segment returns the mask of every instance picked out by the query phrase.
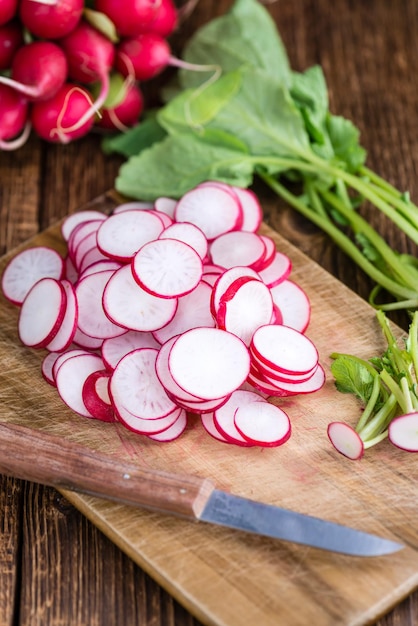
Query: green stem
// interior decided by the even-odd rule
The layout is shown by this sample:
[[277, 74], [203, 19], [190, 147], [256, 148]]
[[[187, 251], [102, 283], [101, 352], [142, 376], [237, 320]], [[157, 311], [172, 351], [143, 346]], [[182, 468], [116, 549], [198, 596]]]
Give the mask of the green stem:
[[373, 411], [380, 394], [380, 382], [379, 377], [375, 372], [374, 374], [373, 389], [365, 408], [355, 428], [356, 432], [360, 432], [364, 427]]
[[384, 405], [366, 425], [359, 434], [363, 442], [369, 441], [381, 433], [387, 427], [395, 413], [396, 408], [398, 405], [396, 397], [392, 394], [391, 394]]
[[383, 440], [388, 436], [388, 431], [387, 429], [383, 431], [383, 432], [371, 439], [366, 440], [368, 441], [363, 442], [364, 448], [365, 449], [367, 449], [379, 443]]

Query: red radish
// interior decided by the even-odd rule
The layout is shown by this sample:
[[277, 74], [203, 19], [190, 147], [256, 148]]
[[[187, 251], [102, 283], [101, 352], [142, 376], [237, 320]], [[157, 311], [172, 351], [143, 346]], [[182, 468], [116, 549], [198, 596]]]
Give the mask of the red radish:
[[246, 267], [236, 266], [220, 273], [212, 291], [211, 304], [211, 308], [212, 314], [216, 317], [218, 310], [220, 301], [229, 288], [236, 280], [243, 279], [247, 280], [252, 279], [259, 280], [259, 275], [252, 269]]
[[281, 325], [264, 325], [256, 330], [253, 336], [251, 344], [251, 351], [255, 353], [256, 357], [270, 366], [280, 370], [285, 373], [305, 373], [310, 371], [318, 364], [318, 352], [313, 342], [305, 335], [289, 327]]
[[261, 225], [263, 214], [260, 203], [255, 193], [248, 189], [241, 188], [234, 186], [233, 189], [241, 204], [243, 216], [242, 230], [252, 232], [256, 232]]
[[64, 279], [61, 283], [66, 293], [66, 307], [64, 316], [59, 329], [53, 339], [45, 346], [48, 351], [55, 352], [63, 352], [70, 346], [74, 338], [77, 326], [78, 316], [78, 304], [74, 288], [70, 282]]
[[31, 127], [29, 119], [29, 108], [27, 99], [10, 87], [0, 83], [0, 149], [10, 151], [17, 149], [25, 143], [30, 135]]
[[119, 35], [124, 37], [138, 34], [149, 24], [153, 21], [157, 14], [160, 2], [160, 0], [96, 0], [95, 5], [95, 9], [105, 14], [114, 24]]
[[172, 218], [164, 212], [158, 210], [154, 208], [152, 212], [160, 218], [164, 226], [164, 228], [168, 228], [169, 226], [173, 225], [174, 222]]
[[84, 123], [93, 118], [94, 114], [98, 112], [105, 102], [109, 92], [110, 83], [109, 76], [114, 60], [114, 46], [110, 40], [84, 20], [81, 20], [75, 28], [65, 37], [59, 41], [64, 51], [68, 61], [68, 72], [70, 79], [78, 83], [89, 84], [99, 81], [101, 85], [99, 93], [91, 107], [81, 116], [75, 128], [82, 127]]
[[5, 24], [13, 19], [17, 15], [18, 7], [18, 0], [3, 0], [0, 3], [0, 25]]
[[61, 233], [65, 241], [69, 241], [72, 231], [80, 224], [92, 220], [103, 220], [107, 219], [107, 216], [99, 211], [88, 209], [71, 214], [64, 219], [61, 226]]
[[249, 353], [244, 343], [236, 336], [220, 329], [212, 328], [198, 328], [187, 331], [177, 338], [172, 347], [169, 356], [168, 363], [173, 379], [184, 390], [202, 399], [208, 399], [220, 398], [231, 393], [239, 387], [246, 379], [249, 371], [250, 363]]
[[122, 335], [104, 340], [101, 349], [102, 358], [106, 366], [109, 370], [113, 370], [122, 357], [134, 350], [142, 348], [155, 348], [159, 349], [160, 345], [150, 332], [131, 331], [127, 331]]
[[57, 359], [62, 353], [50, 352], [44, 357], [42, 362], [41, 369], [42, 374], [45, 380], [51, 385], [55, 387], [54, 365]]
[[7, 70], [11, 68], [13, 58], [16, 52], [24, 43], [22, 26], [19, 21], [13, 20], [0, 26], [0, 70]]
[[84, 404], [93, 417], [102, 421], [109, 422], [113, 422], [116, 420], [114, 410], [109, 395], [108, 388], [110, 377], [110, 373], [105, 370], [99, 370], [91, 373], [85, 380], [82, 390], [82, 399]]
[[237, 230], [241, 227], [243, 218], [241, 205], [233, 193], [215, 185], [208, 184], [199, 186], [186, 193], [177, 202], [174, 214], [175, 221], [180, 222], [191, 222], [201, 229], [209, 241], [214, 239], [224, 233], [233, 230]]
[[155, 331], [171, 321], [176, 311], [178, 304], [176, 298], [159, 298], [142, 289], [133, 277], [131, 267], [127, 265], [117, 270], [109, 280], [103, 293], [103, 306], [105, 314], [114, 322], [130, 330], [145, 331]]
[[33, 128], [40, 138], [50, 142], [66, 144], [87, 134], [93, 125], [94, 120], [91, 105], [91, 97], [87, 90], [81, 86], [66, 82], [53, 97], [46, 101], [33, 103], [31, 118]]
[[125, 93], [121, 102], [112, 107], [103, 106], [100, 111], [101, 116], [95, 123], [101, 128], [117, 130], [123, 132], [138, 123], [144, 108], [144, 100], [142, 92], [137, 83], [127, 85]]
[[391, 443], [405, 451], [410, 452], [418, 452], [418, 412], [412, 412], [394, 418], [390, 423], [388, 429], [388, 436]]
[[136, 210], [152, 210], [154, 207], [154, 203], [150, 202], [134, 201], [126, 202], [119, 205], [114, 208], [111, 215], [119, 214], [118, 213], [127, 211]]
[[301, 332], [305, 332], [310, 322], [311, 308], [309, 299], [305, 291], [296, 283], [286, 278], [284, 281], [270, 288], [273, 300], [280, 310], [282, 318], [282, 323], [295, 329]]
[[36, 37], [42, 39], [57, 39], [66, 35], [75, 28], [81, 17], [84, 7], [84, 0], [57, 0], [45, 2], [45, 0], [20, 0], [19, 9], [19, 16], [23, 24], [30, 33]]
[[351, 460], [360, 460], [364, 453], [364, 443], [356, 431], [346, 423], [336, 421], [328, 424], [327, 434], [332, 444], [337, 451]]
[[64, 271], [64, 262], [59, 253], [51, 248], [43, 246], [37, 246], [39, 247], [27, 248], [13, 257], [6, 267], [2, 277], [2, 290], [6, 298], [15, 304], [21, 305], [30, 289], [42, 278], [54, 278], [59, 280], [63, 277]]
[[66, 307], [66, 293], [60, 281], [52, 278], [41, 278], [30, 290], [23, 302], [20, 311], [18, 323], [19, 338], [24, 345], [33, 348], [43, 348], [54, 338], [63, 320]]
[[244, 266], [249, 267], [257, 271], [265, 257], [266, 249], [265, 243], [261, 237], [255, 233], [238, 230], [236, 231], [224, 233], [213, 240], [210, 246], [210, 255], [212, 262], [228, 269], [238, 266]]
[[183, 433], [187, 426], [187, 413], [185, 409], [181, 409], [177, 418], [173, 424], [161, 432], [153, 434], [149, 434], [148, 438], [160, 442], [167, 442], [172, 441], [176, 439]]
[[101, 358], [97, 355], [88, 352], [84, 352], [71, 356], [62, 362], [56, 372], [56, 384], [59, 395], [65, 404], [73, 411], [82, 416], [92, 418], [93, 416], [84, 403], [83, 398], [83, 387], [89, 375], [93, 372], [103, 370], [104, 366]]
[[157, 11], [153, 19], [150, 23], [145, 24], [143, 32], [154, 33], [166, 38], [170, 36], [175, 30], [178, 24], [178, 12], [177, 8], [172, 0], [160, 0]]
[[325, 373], [322, 366], [318, 365], [313, 374], [306, 380], [299, 381], [285, 380], [279, 380], [275, 377], [270, 376], [262, 372], [261, 375], [267, 382], [273, 385], [284, 395], [309, 394], [317, 391], [322, 388], [325, 382]]
[[158, 350], [154, 348], [141, 348], [130, 352], [119, 361], [112, 374], [109, 385], [109, 393], [117, 412], [121, 407], [141, 419], [148, 419], [152, 420], [165, 417], [176, 409], [176, 405], [167, 395], [156, 374], [155, 366]]
[[86, 354], [86, 350], [82, 349], [72, 348], [67, 351], [59, 354], [55, 360], [52, 365], [52, 375], [56, 383], [56, 378], [58, 371], [63, 363], [64, 363], [70, 358], [74, 356], [82, 355]]
[[96, 274], [92, 274], [85, 277], [77, 283], [76, 290], [76, 294], [79, 308], [78, 321], [78, 326], [82, 332], [94, 338], [103, 339], [123, 334], [126, 330], [113, 322], [108, 318], [103, 310], [102, 301], [104, 290], [109, 280], [114, 274], [114, 270], [108, 270]]
[[174, 425], [183, 410], [181, 407], [177, 407], [170, 413], [162, 418], [154, 419], [143, 419], [131, 413], [121, 405], [117, 407], [116, 414], [117, 420], [121, 423], [128, 429], [138, 434], [149, 436], [161, 433], [165, 431], [169, 428]]
[[97, 244], [102, 253], [113, 259], [124, 262], [129, 262], [138, 250], [145, 244], [158, 238], [164, 229], [161, 219], [152, 211], [134, 210], [115, 213], [103, 222], [97, 233]]
[[226, 396], [221, 398], [208, 400], [200, 400], [196, 401], [182, 400], [177, 397], [173, 397], [177, 404], [189, 412], [194, 414], [201, 415], [210, 412], [212, 412], [225, 404], [229, 397], [230, 396]]
[[50, 41], [33, 41], [20, 48], [14, 55], [11, 70], [11, 77], [0, 76], [0, 83], [8, 85], [23, 95], [29, 100], [38, 102], [47, 100], [54, 96], [64, 84], [67, 78], [68, 68], [66, 56], [61, 48], [56, 44]]
[[260, 277], [269, 288], [272, 288], [280, 284], [288, 278], [291, 272], [292, 266], [290, 258], [285, 254], [276, 250], [275, 253], [268, 264], [258, 270]]
[[260, 237], [263, 241], [265, 245], [265, 254], [263, 259], [258, 270], [259, 271], [267, 267], [273, 262], [276, 255], [276, 245], [273, 239], [269, 237], [264, 235], [260, 235]]
[[73, 339], [73, 343], [85, 350], [99, 350], [103, 343], [103, 339], [94, 338], [82, 332], [78, 326]]
[[132, 272], [135, 279], [141, 287], [153, 295], [163, 298], [174, 298], [186, 295], [196, 288], [202, 277], [202, 261], [198, 253], [190, 246], [184, 242], [173, 239], [158, 239], [143, 245], [132, 259]]
[[265, 402], [263, 398], [253, 391], [235, 390], [231, 395], [227, 402], [215, 411], [213, 416], [215, 428], [231, 443], [238, 445], [249, 445], [248, 441], [242, 436], [235, 426], [234, 417], [237, 410], [248, 403]]
[[87, 269], [101, 261], [109, 260], [108, 257], [101, 253], [96, 245], [89, 250], [85, 254], [80, 261], [79, 271], [81, 276], [85, 273]]
[[86, 238], [89, 235], [93, 233], [96, 234], [99, 227], [102, 221], [98, 219], [92, 219], [94, 220], [84, 221], [77, 225], [72, 231], [68, 240], [68, 251], [72, 259], [75, 260], [79, 246]]
[[177, 204], [177, 200], [171, 198], [165, 197], [160, 197], [155, 200], [154, 206], [157, 211], [165, 213], [171, 218], [173, 219], [175, 210]]
[[124, 39], [117, 45], [115, 65], [116, 69], [124, 76], [128, 76], [139, 81], [146, 81], [152, 79], [163, 71], [172, 61], [170, 44], [164, 38], [157, 34], [151, 33], [144, 33], [131, 38]]
[[159, 239], [176, 239], [184, 242], [190, 245], [198, 254], [203, 261], [208, 253], [208, 243], [203, 231], [193, 224], [185, 222], [180, 223], [175, 223], [165, 228], [163, 232], [160, 234]]
[[204, 428], [208, 434], [219, 441], [226, 443], [230, 443], [228, 439], [222, 435], [216, 427], [214, 420], [214, 413], [206, 413], [201, 415], [201, 422]]
[[254, 445], [269, 446], [269, 447], [282, 445], [288, 440], [291, 435], [291, 424], [288, 415], [280, 408], [272, 404], [265, 401], [262, 402], [256, 401], [237, 408], [234, 417], [234, 422], [237, 430], [247, 442]]

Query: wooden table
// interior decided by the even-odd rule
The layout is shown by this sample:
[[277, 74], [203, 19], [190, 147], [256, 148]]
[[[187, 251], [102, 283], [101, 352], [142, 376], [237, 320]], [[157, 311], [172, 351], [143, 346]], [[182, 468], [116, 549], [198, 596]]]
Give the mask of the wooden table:
[[[197, 626], [198, 622], [92, 525], [55, 490], [0, 476], [0, 624], [5, 626], [61, 624], [70, 625], [140, 624], [144, 626]], [[416, 88], [418, 72], [418, 4], [411, 0], [370, 0], [366, 3], [346, 0], [296, 0], [268, 4], [289, 51], [293, 67], [300, 70], [318, 62], [323, 66], [329, 87], [332, 111], [351, 118], [361, 130], [363, 144], [368, 150], [370, 166], [400, 188], [409, 190], [413, 199], [418, 200], [417, 170], [418, 166], [418, 97]], [[118, 157], [105, 157], [100, 149], [100, 136], [93, 135], [69, 146], [47, 145], [34, 137], [18, 152], [0, 154], [0, 252], [4, 253], [111, 187], [121, 161]], [[273, 210], [266, 210], [265, 220], [365, 299], [371, 284], [323, 234], [286, 207], [275, 204]], [[175, 50], [197, 25], [224, 11], [232, 3], [225, 0], [202, 0], [174, 42]], [[379, 626], [412, 625], [418, 622], [418, 593], [414, 593], [378, 621]], [[368, 217], [396, 249], [416, 253], [382, 218], [372, 213]], [[402, 316], [396, 321], [407, 324]]]

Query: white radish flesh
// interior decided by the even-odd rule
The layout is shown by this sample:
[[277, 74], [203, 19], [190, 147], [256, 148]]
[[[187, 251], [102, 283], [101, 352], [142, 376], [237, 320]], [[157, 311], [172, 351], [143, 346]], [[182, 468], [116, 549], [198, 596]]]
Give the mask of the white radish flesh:
[[13, 257], [6, 267], [2, 277], [2, 289], [6, 298], [14, 304], [21, 305], [27, 294], [34, 284], [43, 278], [54, 278], [58, 280], [62, 278], [64, 274], [65, 267], [63, 258], [53, 249], [44, 246], [40, 246], [26, 249]]
[[262, 238], [255, 233], [240, 231], [226, 232], [213, 240], [210, 246], [210, 255], [212, 262], [228, 269], [237, 266], [246, 266], [256, 270], [261, 265], [266, 253], [266, 247]]
[[124, 262], [128, 262], [139, 249], [145, 244], [156, 239], [160, 235], [164, 228], [163, 224], [160, 218], [151, 211], [134, 210], [114, 214], [104, 221], [97, 233], [97, 244], [102, 253], [113, 259]]
[[50, 385], [55, 386], [54, 365], [57, 359], [61, 353], [49, 352], [44, 358], [42, 362], [41, 368], [41, 372], [44, 378]]
[[254, 334], [251, 344], [251, 349], [260, 360], [270, 366], [279, 369], [285, 373], [305, 373], [310, 371], [315, 367], [318, 362], [318, 353], [314, 344], [307, 336], [292, 328], [282, 325], [266, 325], [257, 329]]
[[305, 291], [298, 284], [293, 281], [287, 279], [278, 284], [270, 287], [273, 301], [278, 306], [282, 316], [282, 323], [304, 333], [309, 325], [311, 314], [311, 307], [309, 299]]
[[82, 332], [94, 338], [103, 339], [123, 334], [126, 329], [112, 322], [106, 315], [103, 309], [102, 301], [105, 288], [109, 280], [114, 274], [114, 270], [107, 270], [102, 272], [86, 276], [76, 285], [76, 294], [79, 306], [78, 325]]
[[44, 347], [51, 352], [64, 352], [70, 345], [74, 338], [77, 327], [78, 315], [78, 304], [74, 288], [70, 282], [64, 279], [61, 282], [66, 294], [66, 307], [63, 319], [55, 337]]
[[216, 427], [214, 420], [214, 414], [210, 412], [211, 413], [206, 413], [201, 415], [201, 422], [206, 432], [210, 435], [215, 439], [222, 442], [226, 443], [230, 443], [230, 441], [220, 433], [220, 432]]
[[283, 253], [277, 251], [271, 261], [263, 267], [258, 270], [261, 280], [270, 288], [272, 288], [286, 280], [291, 273], [292, 265], [290, 258]]
[[171, 349], [178, 336], [174, 336], [163, 344], [160, 349], [156, 361], [156, 373], [161, 383], [169, 395], [177, 402], [197, 402], [201, 401], [201, 398], [187, 392], [179, 386], [173, 378], [170, 371], [168, 360]]
[[88, 209], [86, 210], [80, 211], [72, 214], [66, 217], [61, 226], [61, 233], [65, 241], [69, 242], [68, 241], [74, 228], [76, 228], [78, 224], [89, 221], [94, 220], [104, 220], [108, 217], [106, 215], [100, 212], [95, 210]]
[[237, 279], [244, 278], [250, 278], [259, 279], [260, 278], [257, 272], [247, 267], [237, 266], [236, 267], [225, 270], [219, 274], [218, 278], [214, 285], [211, 300], [211, 306], [212, 314], [216, 316], [219, 306], [219, 302], [227, 290]]
[[418, 452], [418, 412], [413, 412], [399, 416], [392, 420], [388, 429], [388, 436], [391, 443], [405, 451], [412, 452]]
[[124, 334], [104, 340], [101, 349], [101, 355], [106, 366], [109, 370], [113, 370], [122, 357], [136, 349], [145, 348], [155, 348], [159, 349], [160, 345], [154, 337], [152, 333], [148, 332], [132, 331], [126, 331]]
[[164, 430], [158, 433], [148, 435], [149, 439], [151, 439], [160, 442], [168, 442], [173, 441], [182, 435], [187, 426], [187, 414], [186, 410], [182, 409], [179, 413], [177, 418], [173, 424]]
[[352, 427], [345, 423], [337, 421], [328, 424], [327, 434], [332, 444], [337, 451], [351, 460], [358, 460], [364, 455], [364, 445], [362, 440], [356, 431]]
[[270, 403], [264, 401], [262, 402], [253, 402], [240, 407], [235, 411], [234, 422], [238, 432], [243, 436], [244, 440], [252, 444], [272, 447], [284, 444], [289, 438], [291, 434], [291, 424], [288, 415], [280, 408]]
[[231, 442], [240, 445], [248, 444], [248, 442], [237, 429], [234, 420], [236, 411], [241, 407], [249, 403], [260, 402], [264, 402], [266, 401], [253, 391], [236, 390], [231, 395], [227, 402], [221, 407], [214, 411], [213, 417], [215, 426], [222, 436]]
[[21, 342], [28, 347], [35, 348], [41, 348], [46, 346], [56, 335], [64, 318], [66, 307], [66, 294], [61, 282], [52, 278], [43, 278], [34, 285], [26, 296], [21, 306], [18, 322], [18, 331]]
[[56, 373], [56, 383], [58, 392], [61, 398], [68, 407], [81, 416], [92, 418], [92, 414], [88, 410], [83, 401], [83, 396], [82, 392], [84, 384], [88, 376], [93, 372], [104, 369], [104, 365], [102, 359], [97, 355], [86, 352], [87, 353], [74, 355], [66, 359], [59, 367]]
[[175, 423], [183, 409], [181, 407], [177, 407], [170, 413], [164, 417], [156, 419], [143, 419], [131, 413], [122, 406], [118, 406], [117, 408], [115, 407], [117, 418], [124, 426], [135, 433], [148, 436], [160, 433], [171, 427]]
[[261, 225], [263, 214], [260, 203], [255, 193], [249, 189], [233, 186], [232, 189], [238, 197], [242, 208], [243, 219], [241, 227], [242, 230], [252, 232], [256, 232]]
[[176, 239], [190, 245], [195, 250], [202, 260], [207, 256], [208, 248], [208, 242], [203, 232], [198, 227], [193, 224], [185, 222], [175, 223], [165, 228], [159, 237], [159, 239]]

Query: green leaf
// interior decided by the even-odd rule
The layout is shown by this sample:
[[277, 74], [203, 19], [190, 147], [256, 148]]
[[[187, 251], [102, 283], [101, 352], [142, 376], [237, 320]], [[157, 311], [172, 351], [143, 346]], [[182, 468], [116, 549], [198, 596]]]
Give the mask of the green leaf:
[[90, 8], [85, 8], [83, 12], [84, 18], [96, 29], [109, 39], [111, 42], [116, 43], [119, 41], [119, 37], [116, 28], [114, 24], [106, 14]]
[[324, 145], [327, 133], [325, 128], [325, 124], [329, 106], [327, 85], [321, 66], [313, 66], [302, 73], [296, 72], [292, 72], [292, 82], [290, 91], [293, 98], [304, 118], [307, 130], [314, 141]]
[[229, 135], [208, 131], [200, 136], [196, 134], [169, 136], [164, 140], [130, 159], [121, 167], [116, 182], [116, 189], [122, 193], [141, 200], [154, 200], [160, 196], [178, 198], [196, 185], [207, 180], [216, 180], [243, 187], [251, 185], [254, 162], [246, 152], [237, 149], [241, 144], [232, 137], [228, 140]]
[[[125, 78], [120, 74], [116, 72], [112, 72], [109, 79], [109, 91], [102, 108], [110, 109], [114, 108], [124, 100], [127, 88], [127, 83]], [[101, 87], [101, 82], [92, 83], [91, 92], [95, 100], [99, 95]]]
[[103, 141], [101, 146], [103, 151], [107, 154], [118, 153], [128, 158], [138, 154], [155, 143], [159, 142], [166, 137], [167, 133], [158, 123], [155, 117], [150, 117], [124, 133], [113, 136], [106, 137]]
[[[187, 62], [203, 65], [210, 63], [219, 66], [225, 73], [245, 65], [249, 65], [262, 71], [274, 81], [290, 85], [290, 68], [286, 51], [274, 21], [264, 6], [257, 0], [236, 0], [232, 8], [227, 14], [212, 20], [197, 31], [186, 46], [184, 52], [184, 58]], [[200, 73], [186, 70], [182, 70], [180, 74], [183, 87], [191, 87], [200, 84], [204, 79]]]
[[335, 379], [335, 384], [338, 390], [343, 393], [352, 393], [366, 405], [373, 388], [374, 376], [370, 369], [371, 366], [357, 357], [349, 355], [338, 355], [331, 365], [331, 371]]
[[329, 137], [336, 156], [347, 164], [350, 170], [355, 172], [366, 161], [366, 152], [359, 143], [359, 131], [351, 121], [339, 116], [329, 114], [326, 125]]

